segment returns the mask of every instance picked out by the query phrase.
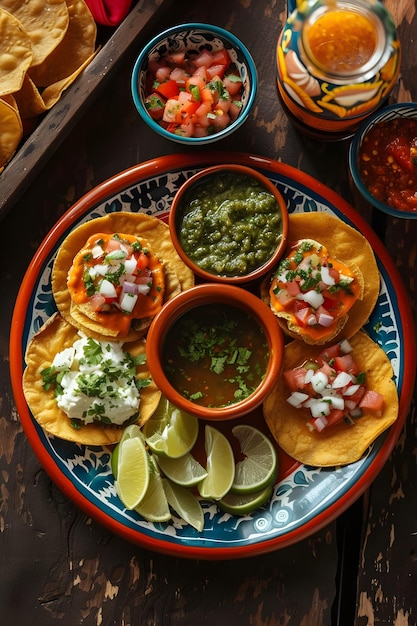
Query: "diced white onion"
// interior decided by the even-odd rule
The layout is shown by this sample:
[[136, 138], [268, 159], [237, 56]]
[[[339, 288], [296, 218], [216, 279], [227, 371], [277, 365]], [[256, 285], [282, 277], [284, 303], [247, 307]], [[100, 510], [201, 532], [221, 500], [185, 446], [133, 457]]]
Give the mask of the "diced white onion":
[[149, 284], [137, 284], [137, 289], [139, 294], [146, 295], [150, 292], [151, 288]]
[[334, 320], [334, 319], [330, 314], [326, 313], [320, 313], [317, 320], [319, 325], [324, 327], [326, 328], [330, 327]]
[[133, 257], [129, 258], [131, 259], [126, 259], [124, 262], [126, 274], [128, 274], [132, 275], [134, 272], [136, 268], [136, 263], [137, 265], [136, 259]]
[[314, 391], [319, 393], [323, 391], [325, 389], [329, 382], [329, 380], [327, 376], [324, 372], [320, 371], [314, 373], [311, 380], [312, 388], [313, 386]]
[[104, 253], [104, 252], [103, 248], [99, 245], [98, 244], [92, 247], [92, 257], [95, 259], [100, 258]]
[[348, 385], [352, 382], [352, 376], [346, 372], [341, 371], [337, 375], [332, 384], [333, 389], [340, 389]]
[[328, 266], [324, 265], [321, 269], [321, 273], [322, 281], [328, 285], [334, 285], [335, 281], [333, 277], [331, 277]]
[[305, 376], [304, 383], [307, 384], [311, 382], [313, 375], [314, 377], [315, 370], [313, 369], [308, 369]]
[[299, 408], [303, 403], [303, 402], [309, 398], [308, 394], [303, 393], [301, 392], [295, 391], [291, 393], [291, 395], [287, 398], [287, 402], [293, 406], [297, 408]]
[[108, 271], [108, 265], [106, 264], [96, 264], [90, 269], [90, 275], [92, 275], [91, 272], [91, 269], [94, 269], [95, 275], [105, 276], [105, 275]]
[[100, 285], [99, 292], [102, 295], [106, 298], [113, 298], [117, 297], [117, 293], [115, 288], [113, 284], [109, 281], [107, 279], [103, 279]]
[[339, 345], [340, 349], [343, 354], [347, 354], [351, 352], [353, 348], [349, 341], [346, 339], [345, 339], [341, 341]]
[[315, 315], [313, 314], [311, 314], [307, 319], [307, 324], [310, 326], [315, 326], [317, 323], [317, 319]]
[[310, 410], [313, 417], [317, 417], [324, 416], [328, 415], [330, 412], [330, 403], [319, 400], [316, 400], [316, 402], [312, 403], [310, 407]]
[[325, 416], [320, 416], [314, 419], [314, 428], [319, 432], [321, 432], [327, 425], [328, 421]]
[[335, 409], [339, 409], [343, 411], [345, 404], [344, 400], [342, 396], [338, 395], [330, 396], [331, 395], [327, 396], [323, 396], [323, 401], [325, 401], [329, 402], [330, 406]]
[[351, 396], [355, 394], [358, 390], [360, 386], [359, 384], [352, 384], [344, 391], [344, 395], [347, 396]]
[[317, 309], [324, 303], [324, 298], [322, 294], [312, 289], [304, 293], [297, 295], [297, 298], [306, 302], [314, 308]]
[[123, 293], [120, 299], [120, 308], [124, 311], [128, 313], [132, 312], [138, 298], [138, 295], [136, 294]]

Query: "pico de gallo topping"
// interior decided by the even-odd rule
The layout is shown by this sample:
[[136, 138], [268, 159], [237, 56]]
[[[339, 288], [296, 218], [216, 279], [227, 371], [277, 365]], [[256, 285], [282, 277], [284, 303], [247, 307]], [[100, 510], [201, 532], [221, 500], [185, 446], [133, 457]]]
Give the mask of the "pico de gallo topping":
[[214, 51], [205, 48], [200, 51], [188, 51], [184, 50], [173, 53], [168, 53], [158, 59], [149, 61], [147, 76], [145, 106], [150, 116], [169, 132], [186, 137], [202, 137], [214, 134], [225, 128], [238, 117], [242, 106], [242, 79], [236, 66], [232, 62], [228, 51], [224, 48]]
[[321, 432], [326, 428], [343, 421], [349, 424], [354, 424], [355, 420], [363, 416], [364, 412], [372, 412], [375, 416], [380, 416], [384, 407], [384, 397], [378, 392], [367, 388], [366, 372], [361, 371], [352, 354], [352, 347], [347, 339], [324, 349], [316, 359], [306, 361], [302, 365], [283, 372], [283, 376], [291, 392], [287, 400], [290, 405], [298, 409], [306, 411], [310, 418], [306, 423], [308, 428], [313, 431]]
[[398, 210], [412, 212], [417, 212], [417, 118], [395, 118], [374, 125], [364, 139], [359, 151], [359, 170], [364, 183], [375, 198]]
[[133, 316], [138, 319], [155, 314], [161, 306], [164, 286], [162, 266], [157, 257], [151, 253], [145, 241], [135, 236], [103, 233], [91, 236], [83, 248], [76, 256], [68, 276], [68, 288], [73, 302], [77, 304], [88, 303], [94, 312], [107, 314], [120, 313], [126, 316]]
[[329, 334], [330, 331], [349, 310], [360, 296], [362, 291], [362, 286], [351, 269], [340, 262], [330, 257], [326, 248], [314, 240], [303, 239], [292, 245], [289, 253], [280, 263], [272, 278], [270, 289], [270, 300], [272, 310], [277, 314], [284, 313], [286, 318], [302, 330], [303, 334], [309, 335], [312, 339], [317, 341]]

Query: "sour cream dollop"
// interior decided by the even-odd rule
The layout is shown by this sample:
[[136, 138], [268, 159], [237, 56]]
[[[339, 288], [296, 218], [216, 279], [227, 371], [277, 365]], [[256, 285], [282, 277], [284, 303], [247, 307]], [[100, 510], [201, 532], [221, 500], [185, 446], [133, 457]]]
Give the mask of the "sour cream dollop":
[[57, 406], [71, 419], [80, 419], [86, 424], [98, 421], [109, 424], [120, 425], [138, 412], [140, 401], [139, 391], [136, 385], [135, 373], [136, 369], [132, 358], [128, 353], [123, 351], [123, 344], [119, 342], [98, 341], [94, 339], [81, 336], [73, 345], [58, 353], [54, 358], [52, 366], [62, 374], [60, 378], [60, 388], [57, 397]]

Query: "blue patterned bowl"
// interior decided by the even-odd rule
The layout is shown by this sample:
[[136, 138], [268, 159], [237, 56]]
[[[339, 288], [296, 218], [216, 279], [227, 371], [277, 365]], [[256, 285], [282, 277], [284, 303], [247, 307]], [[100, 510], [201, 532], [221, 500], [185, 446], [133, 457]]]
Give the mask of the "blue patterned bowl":
[[[205, 145], [219, 140], [230, 135], [246, 121], [254, 103], [257, 90], [257, 71], [253, 60], [249, 52], [242, 42], [231, 33], [219, 27], [201, 23], [189, 23], [171, 27], [155, 37], [143, 48], [135, 63], [131, 80], [131, 89], [134, 103], [140, 115], [147, 125], [164, 138], [186, 145]], [[184, 136], [176, 134], [167, 130], [151, 117], [145, 105], [148, 66], [150, 62], [157, 60], [162, 56], [168, 53], [173, 53], [183, 50], [199, 52], [205, 48], [215, 53], [224, 48], [228, 51], [231, 60], [238, 70], [242, 79], [243, 87], [242, 104], [240, 112], [236, 119], [223, 129], [203, 137]]]
[[[365, 200], [379, 210], [394, 217], [413, 219], [417, 219], [417, 197], [415, 206], [409, 210], [403, 210], [376, 198], [371, 192], [365, 183], [361, 174], [359, 155], [363, 143], [369, 135], [370, 132], [376, 125], [395, 120], [404, 118], [411, 119], [417, 124], [417, 102], [404, 102], [390, 105], [382, 108], [376, 113], [369, 117], [362, 125], [354, 136], [349, 149], [349, 165], [351, 177], [357, 189]], [[397, 191], [402, 191], [397, 185]], [[417, 196], [417, 189], [414, 195]]]

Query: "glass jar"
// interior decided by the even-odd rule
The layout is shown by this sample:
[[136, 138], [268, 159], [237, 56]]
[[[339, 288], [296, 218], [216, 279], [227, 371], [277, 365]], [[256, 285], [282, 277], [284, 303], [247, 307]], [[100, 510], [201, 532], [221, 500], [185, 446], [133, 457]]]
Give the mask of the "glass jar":
[[351, 135], [368, 115], [377, 109], [390, 94], [397, 80], [400, 67], [400, 44], [392, 17], [379, 0], [288, 0], [289, 15], [278, 41], [277, 50], [278, 94], [288, 115], [298, 126], [314, 135], [325, 135], [336, 138]]

